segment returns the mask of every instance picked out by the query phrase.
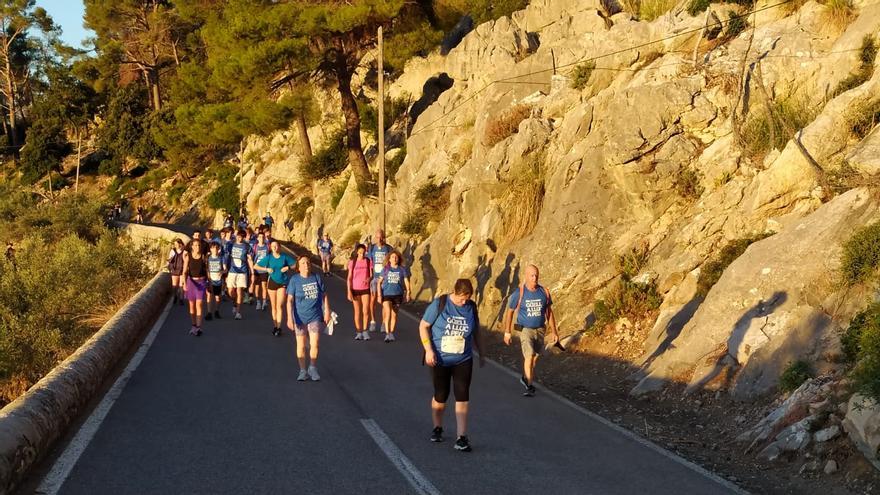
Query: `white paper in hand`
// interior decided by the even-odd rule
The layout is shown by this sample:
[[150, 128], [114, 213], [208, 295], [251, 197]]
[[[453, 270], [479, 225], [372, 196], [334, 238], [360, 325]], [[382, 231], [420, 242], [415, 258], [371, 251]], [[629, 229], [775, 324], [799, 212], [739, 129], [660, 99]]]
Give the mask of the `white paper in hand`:
[[328, 335], [333, 335], [335, 326], [338, 322], [338, 316], [336, 312], [331, 312], [330, 318], [330, 322], [325, 326], [325, 333]]

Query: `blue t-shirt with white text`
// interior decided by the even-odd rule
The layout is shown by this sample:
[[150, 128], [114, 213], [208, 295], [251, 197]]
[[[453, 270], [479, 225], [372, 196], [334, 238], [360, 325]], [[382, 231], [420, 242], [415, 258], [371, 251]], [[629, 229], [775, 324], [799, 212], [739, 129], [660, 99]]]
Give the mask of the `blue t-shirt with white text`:
[[[516, 316], [515, 323], [526, 328], [541, 328], [545, 326], [547, 310], [552, 304], [552, 300], [545, 291], [539, 284], [534, 292], [525, 287], [524, 293], [518, 314]], [[515, 310], [519, 299], [520, 290], [518, 286], [510, 296], [508, 305], [509, 309]]]
[[431, 327], [431, 334], [432, 346], [435, 351], [440, 366], [454, 366], [472, 359], [473, 355], [473, 334], [476, 329], [477, 321], [473, 303], [467, 302], [462, 306], [456, 306], [448, 297], [442, 314], [438, 315], [439, 309], [439, 298], [435, 298], [425, 311], [422, 320], [428, 323], [433, 323]]
[[405, 279], [409, 277], [408, 269], [402, 266], [395, 267], [387, 266], [381, 275], [382, 279], [381, 291], [383, 296], [400, 296], [404, 294], [405, 290]]
[[325, 290], [322, 278], [314, 274], [304, 277], [299, 273], [294, 273], [290, 278], [287, 289], [288, 294], [294, 297], [294, 318], [297, 325], [304, 325], [316, 321], [323, 321], [323, 302]]
[[252, 244], [252, 248], [254, 263], [257, 264], [264, 258], [269, 254], [270, 250], [267, 244], [262, 245], [262, 246], [255, 242]]
[[222, 285], [222, 277], [225, 270], [225, 264], [222, 256], [209, 256], [207, 259], [207, 265], [208, 277], [214, 287]]
[[328, 240], [318, 239], [317, 245], [319, 252], [325, 254], [329, 254], [333, 246], [332, 240]]
[[230, 247], [228, 255], [229, 259], [228, 264], [230, 273], [240, 274], [249, 272], [249, 267], [247, 261], [250, 254], [250, 245], [245, 242], [241, 243], [233, 243]]
[[368, 256], [372, 261], [374, 269], [374, 273], [379, 274], [383, 270], [386, 258], [392, 251], [392, 247], [386, 244], [380, 247], [378, 244], [372, 244], [369, 249]]

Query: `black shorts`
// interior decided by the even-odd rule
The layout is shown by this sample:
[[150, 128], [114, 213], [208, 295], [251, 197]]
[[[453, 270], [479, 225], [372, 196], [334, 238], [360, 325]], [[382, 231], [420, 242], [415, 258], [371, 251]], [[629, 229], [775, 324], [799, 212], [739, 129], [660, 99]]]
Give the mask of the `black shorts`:
[[269, 274], [267, 273], [255, 271], [254, 278], [254, 284], [258, 284], [266, 283], [269, 279]]
[[209, 286], [209, 291], [211, 295], [216, 296], [218, 297], [222, 295], [223, 289], [222, 284], [218, 285], [214, 285], [212, 282]]
[[434, 400], [439, 403], [445, 403], [448, 399], [450, 391], [450, 382], [451, 382], [456, 402], [469, 402], [469, 390], [472, 378], [473, 360], [470, 359], [455, 366], [442, 366], [438, 365], [430, 368], [434, 389]]
[[358, 290], [352, 289], [352, 292], [353, 296], [358, 297], [365, 295], [370, 295], [370, 288], [362, 290]]
[[268, 289], [271, 290], [277, 290], [282, 288], [286, 288], [286, 284], [280, 284], [276, 283], [273, 279], [269, 278], [268, 283]]
[[400, 306], [403, 302], [403, 296], [401, 295], [387, 296], [383, 295], [382, 302], [391, 302], [392, 306], [396, 308]]

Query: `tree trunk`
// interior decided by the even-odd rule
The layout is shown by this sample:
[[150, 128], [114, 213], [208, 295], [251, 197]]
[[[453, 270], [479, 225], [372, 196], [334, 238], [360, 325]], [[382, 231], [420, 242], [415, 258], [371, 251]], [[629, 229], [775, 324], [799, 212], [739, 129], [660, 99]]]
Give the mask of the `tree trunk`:
[[307, 126], [305, 120], [304, 115], [301, 113], [296, 116], [294, 121], [300, 138], [301, 150], [304, 160], [309, 160], [312, 156], [312, 150], [309, 137], [307, 131]]
[[149, 71], [148, 76], [150, 78], [151, 84], [150, 85], [151, 99], [153, 110], [158, 112], [161, 108], [161, 96], [159, 82], [159, 76], [157, 68], [151, 68]]
[[337, 81], [345, 123], [349, 163], [359, 188], [365, 186], [372, 179], [363, 151], [360, 136], [360, 119], [355, 99], [351, 89], [351, 74], [341, 61], [336, 70]]
[[9, 118], [11, 142], [14, 151], [16, 151], [18, 147], [17, 124], [16, 126], [17, 118], [16, 113], [15, 97], [12, 67], [7, 53], [5, 60], [5, 65], [4, 70], [6, 91], [7, 95], [7, 106], [9, 114]]
[[78, 186], [80, 173], [81, 159], [81, 142], [82, 140], [81, 131], [78, 126], [76, 131], [77, 137], [77, 158], [76, 173], [75, 188], [75, 192], [78, 192]]

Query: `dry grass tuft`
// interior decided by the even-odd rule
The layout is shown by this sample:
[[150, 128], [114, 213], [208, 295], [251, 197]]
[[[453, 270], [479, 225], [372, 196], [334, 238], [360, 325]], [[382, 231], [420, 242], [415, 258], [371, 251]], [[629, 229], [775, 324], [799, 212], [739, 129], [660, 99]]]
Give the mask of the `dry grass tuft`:
[[527, 105], [519, 104], [502, 113], [487, 124], [484, 136], [484, 144], [491, 147], [516, 133], [521, 122], [530, 116], [531, 112], [531, 107]]

